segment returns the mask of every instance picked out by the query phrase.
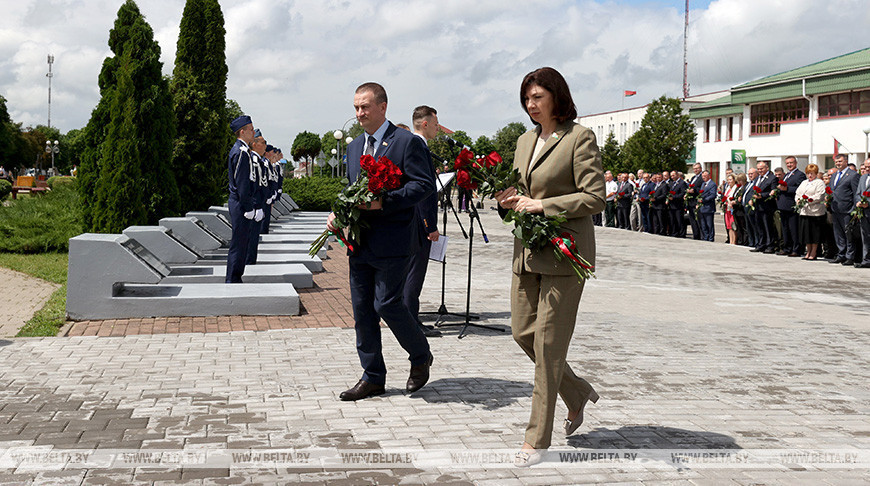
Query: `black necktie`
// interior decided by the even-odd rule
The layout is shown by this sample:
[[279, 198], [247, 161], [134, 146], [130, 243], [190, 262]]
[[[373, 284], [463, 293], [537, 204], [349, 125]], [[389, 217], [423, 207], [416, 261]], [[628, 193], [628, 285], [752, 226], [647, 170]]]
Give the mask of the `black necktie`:
[[369, 134], [368, 139], [368, 140], [364, 154], [365, 155], [374, 155], [374, 151], [375, 137], [370, 135]]

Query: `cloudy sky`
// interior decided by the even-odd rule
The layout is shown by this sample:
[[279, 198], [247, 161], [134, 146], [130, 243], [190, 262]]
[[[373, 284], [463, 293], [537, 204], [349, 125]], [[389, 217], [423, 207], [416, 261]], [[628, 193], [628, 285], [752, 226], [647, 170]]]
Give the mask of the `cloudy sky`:
[[[554, 66], [566, 76], [582, 115], [621, 108], [623, 89], [636, 90], [638, 95], [625, 101], [626, 107], [644, 104], [663, 94], [679, 96], [682, 90], [683, 2], [679, 0], [428, 0], [222, 0], [227, 32], [228, 95], [238, 101], [271, 143], [287, 148], [302, 129], [321, 133], [341, 127], [352, 115], [352, 90], [364, 81], [378, 81], [386, 87], [390, 99], [388, 115], [394, 122], [409, 122], [412, 108], [423, 103], [436, 107], [442, 125], [477, 136], [490, 135], [510, 121], [528, 122], [519, 105], [518, 86], [524, 74], [540, 66]], [[870, 46], [870, 13], [865, 0], [690, 0], [689, 77], [692, 95], [709, 92]], [[47, 123], [47, 53], [55, 56], [52, 92], [52, 124], [65, 131], [85, 125], [98, 99], [97, 76], [103, 59], [110, 54], [106, 40], [122, 0], [22, 0], [4, 3], [0, 26], [0, 89], [14, 120], [29, 125]], [[165, 73], [171, 73], [183, 4], [182, 0], [138, 0], [138, 4], [161, 46]]]

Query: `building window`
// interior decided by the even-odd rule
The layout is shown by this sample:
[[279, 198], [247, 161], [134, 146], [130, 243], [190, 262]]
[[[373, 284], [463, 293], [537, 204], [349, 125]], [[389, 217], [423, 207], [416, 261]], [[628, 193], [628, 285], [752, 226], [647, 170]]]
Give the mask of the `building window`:
[[781, 123], [800, 121], [807, 121], [809, 114], [809, 102], [805, 98], [796, 99], [756, 105], [751, 106], [750, 111], [750, 116], [751, 128], [750, 135], [779, 134]]
[[864, 114], [865, 115], [870, 114], [870, 90], [863, 90], [824, 96], [819, 96], [819, 117], [823, 118]]
[[710, 119], [706, 119], [704, 122], [704, 142], [709, 142], [710, 136]]
[[734, 118], [730, 116], [727, 120], [727, 136], [726, 140], [728, 141], [732, 141], [733, 139], [733, 132]]
[[716, 122], [716, 134], [715, 141], [717, 142], [721, 141], [722, 127], [722, 119], [718, 118]]
[[741, 114], [738, 118], [738, 140], [742, 140], [743, 138], [743, 119]]

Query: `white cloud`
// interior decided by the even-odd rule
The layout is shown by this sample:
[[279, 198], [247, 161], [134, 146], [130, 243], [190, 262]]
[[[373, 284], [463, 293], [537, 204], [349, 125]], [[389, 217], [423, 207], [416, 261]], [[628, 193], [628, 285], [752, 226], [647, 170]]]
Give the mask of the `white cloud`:
[[[307, 130], [320, 133], [337, 128], [352, 115], [352, 90], [360, 83], [372, 80], [384, 83], [390, 98], [389, 117], [408, 123], [413, 106], [425, 103], [436, 107], [443, 125], [477, 135], [490, 135], [509, 121], [529, 122], [519, 105], [518, 85], [524, 74], [545, 64], [559, 69], [569, 81], [581, 113], [619, 109], [623, 88], [639, 91], [630, 101], [640, 105], [663, 94], [681, 94], [683, 12], [654, 3], [628, 4], [613, 1], [569, 0], [515, 2], [452, 0], [434, 2], [423, 0], [239, 0], [222, 3], [227, 29], [228, 93], [251, 115], [270, 141], [287, 149], [298, 131]], [[870, 12], [861, 0], [719, 0], [691, 13], [689, 57], [692, 93], [709, 92], [866, 47], [861, 31], [870, 22]], [[98, 97], [96, 81], [104, 57], [108, 55], [107, 38], [120, 4], [118, 0], [23, 0], [6, 7], [0, 22], [0, 87], [14, 119], [29, 124], [46, 123], [46, 53], [55, 53], [52, 122], [64, 131], [85, 125]], [[138, 3], [161, 46], [165, 73], [171, 73], [183, 2], [172, 0], [142, 0]]]

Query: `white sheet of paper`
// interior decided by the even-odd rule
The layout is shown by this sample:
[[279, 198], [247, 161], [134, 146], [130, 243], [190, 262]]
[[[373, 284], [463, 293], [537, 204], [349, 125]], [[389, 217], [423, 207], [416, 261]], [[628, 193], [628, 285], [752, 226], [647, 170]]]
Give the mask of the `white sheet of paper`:
[[440, 192], [451, 182], [455, 175], [455, 172], [449, 172], [447, 173], [442, 173], [437, 175], [438, 181], [436, 181], [436, 186], [437, 192]]
[[429, 257], [430, 261], [431, 260], [442, 262], [444, 261], [446, 253], [447, 244], [449, 240], [449, 236], [441, 235], [438, 240], [431, 243], [431, 247]]

